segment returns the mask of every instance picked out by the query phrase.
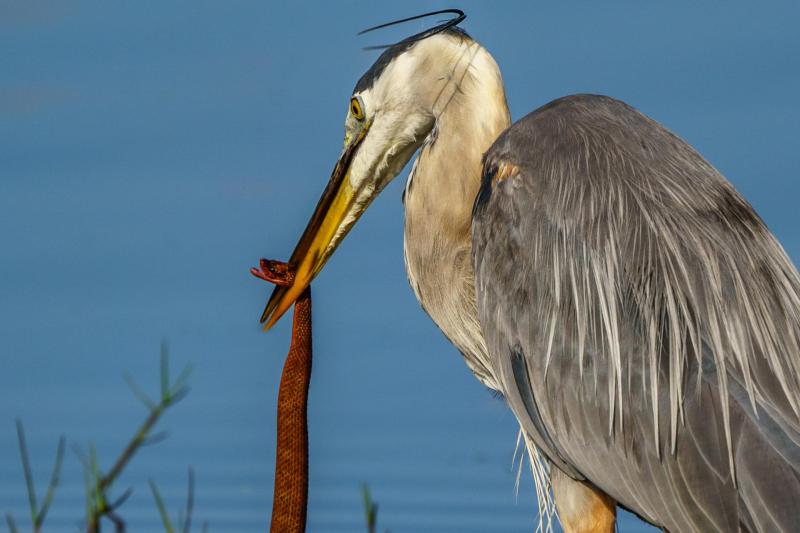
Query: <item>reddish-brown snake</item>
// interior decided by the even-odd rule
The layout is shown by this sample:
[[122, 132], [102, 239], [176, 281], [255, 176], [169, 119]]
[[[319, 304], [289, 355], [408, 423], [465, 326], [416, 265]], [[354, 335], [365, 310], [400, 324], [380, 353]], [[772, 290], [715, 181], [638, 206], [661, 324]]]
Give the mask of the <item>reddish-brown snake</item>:
[[[295, 303], [291, 344], [283, 369], [279, 388], [277, 414], [277, 443], [272, 516], [270, 529], [271, 533], [300, 533], [305, 531], [308, 485], [308, 451], [307, 410], [308, 394], [312, 365], [311, 302], [310, 286], [303, 291]], [[251, 272], [254, 276], [277, 285], [290, 285], [294, 278], [294, 273], [285, 262], [262, 259], [259, 268], [252, 268]]]

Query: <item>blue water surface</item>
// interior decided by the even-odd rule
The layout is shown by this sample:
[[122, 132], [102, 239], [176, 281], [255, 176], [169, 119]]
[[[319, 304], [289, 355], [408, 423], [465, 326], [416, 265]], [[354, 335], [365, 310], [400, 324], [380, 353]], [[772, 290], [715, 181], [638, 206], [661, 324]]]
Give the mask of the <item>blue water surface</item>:
[[[174, 369], [192, 363], [191, 394], [161, 422], [170, 437], [138, 454], [113, 492], [135, 489], [120, 511], [132, 531], [159, 531], [160, 523], [146, 480], [156, 480], [174, 517], [185, 498], [187, 467], [197, 471], [195, 524], [208, 520], [211, 531], [258, 531], [266, 528], [271, 504], [277, 383], [289, 336], [289, 320], [263, 335], [256, 324], [270, 288], [246, 272], [262, 256], [287, 258], [326, 181], [341, 146], [348, 97], [356, 80], [377, 56], [361, 47], [393, 41], [424, 27], [423, 23], [357, 38], [355, 32], [372, 24], [450, 5], [440, 2], [328, 2], [293, 4], [195, 1], [191, 2], [0, 2], [0, 507], [27, 530], [27, 504], [14, 427], [15, 416], [24, 420], [40, 493], [44, 488], [59, 434], [84, 449], [93, 441], [106, 468], [146, 414], [121, 379], [126, 370], [147, 390], [157, 391], [159, 343], [168, 339]], [[526, 471], [517, 496], [512, 461], [517, 426], [509, 411], [471, 376], [459, 356], [419, 308], [403, 273], [401, 192], [405, 173], [374, 203], [314, 285], [315, 365], [310, 407], [311, 445], [310, 532], [364, 531], [360, 485], [367, 482], [379, 506], [379, 530], [446, 532], [531, 532], [536, 522], [535, 497]], [[556, 97], [575, 92], [604, 93], [624, 99], [687, 139], [731, 180], [754, 205], [796, 261], [800, 254], [796, 207], [800, 161], [800, 39], [797, 2], [558, 2], [460, 3], [470, 16], [463, 26], [493, 53], [503, 72], [514, 119]], [[79, 462], [70, 450], [45, 531], [75, 531], [83, 512], [83, 479]], [[629, 532], [650, 530], [634, 517], [624, 515], [619, 530]]]

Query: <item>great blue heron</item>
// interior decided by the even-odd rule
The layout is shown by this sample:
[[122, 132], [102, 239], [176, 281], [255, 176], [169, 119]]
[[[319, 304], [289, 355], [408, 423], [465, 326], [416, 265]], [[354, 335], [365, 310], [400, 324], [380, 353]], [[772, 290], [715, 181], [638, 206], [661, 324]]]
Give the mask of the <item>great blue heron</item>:
[[405, 188], [405, 260], [409, 281], [422, 307], [458, 349], [479, 380], [501, 393], [516, 416], [532, 457], [546, 457], [555, 506], [567, 531], [613, 531], [617, 504], [669, 531], [793, 531], [800, 525], [800, 276], [778, 242], [742, 195], [688, 144], [630, 106], [606, 96], [578, 95], [559, 98], [511, 125], [500, 71], [489, 52], [455, 25], [463, 15], [387, 48], [355, 85], [346, 118], [344, 148], [329, 183], [290, 261], [297, 274], [293, 286], [276, 288], [261, 319], [269, 329], [315, 277], [366, 207], [418, 151]]

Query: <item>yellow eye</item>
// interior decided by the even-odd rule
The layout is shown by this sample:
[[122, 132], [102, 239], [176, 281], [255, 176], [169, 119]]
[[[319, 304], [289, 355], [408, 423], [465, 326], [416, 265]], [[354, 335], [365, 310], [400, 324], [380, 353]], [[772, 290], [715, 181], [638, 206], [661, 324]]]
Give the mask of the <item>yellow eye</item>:
[[364, 114], [362, 106], [359, 97], [352, 97], [350, 103], [350, 111], [352, 115], [355, 119], [360, 121], [364, 119]]

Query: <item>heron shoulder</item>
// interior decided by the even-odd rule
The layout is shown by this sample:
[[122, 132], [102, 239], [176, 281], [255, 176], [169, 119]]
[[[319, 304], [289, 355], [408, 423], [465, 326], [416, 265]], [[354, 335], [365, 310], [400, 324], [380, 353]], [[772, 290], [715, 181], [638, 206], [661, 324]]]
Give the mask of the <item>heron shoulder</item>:
[[[562, 200], [581, 197], [596, 205], [610, 206], [610, 199], [630, 206], [633, 199], [637, 205], [647, 204], [660, 210], [687, 213], [703, 218], [714, 218], [713, 223], [727, 226], [732, 220], [753, 231], [765, 229], [763, 222], [748, 203], [723, 176], [690, 145], [660, 124], [624, 102], [607, 96], [580, 94], [557, 99], [537, 109], [515, 123], [501, 134], [484, 156], [484, 185], [477, 199], [479, 203], [487, 200], [496, 181], [487, 178], [496, 176], [499, 170], [512, 165], [527, 185], [535, 187], [539, 195], [551, 194]], [[585, 213], [598, 212], [568, 201], [560, 207], [578, 209]], [[564, 192], [572, 190], [581, 194], [564, 196]]]
[[682, 144], [681, 149], [692, 149], [676, 136], [659, 124], [624, 102], [607, 96], [588, 94], [576, 94], [554, 100], [540, 107], [516, 122], [500, 135], [486, 155], [487, 161], [502, 159], [519, 164], [526, 160], [535, 161], [572, 156], [570, 150], [597, 143], [603, 143], [606, 153], [625, 151], [631, 155], [656, 156], [656, 145], [673, 144]]

